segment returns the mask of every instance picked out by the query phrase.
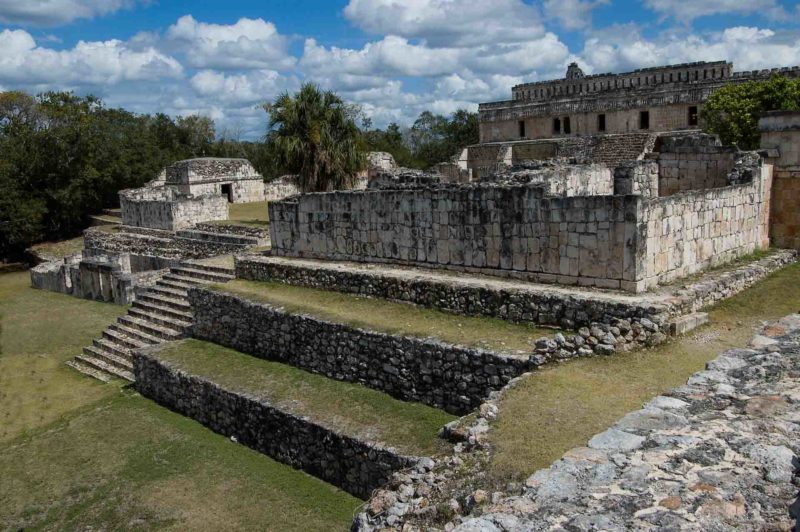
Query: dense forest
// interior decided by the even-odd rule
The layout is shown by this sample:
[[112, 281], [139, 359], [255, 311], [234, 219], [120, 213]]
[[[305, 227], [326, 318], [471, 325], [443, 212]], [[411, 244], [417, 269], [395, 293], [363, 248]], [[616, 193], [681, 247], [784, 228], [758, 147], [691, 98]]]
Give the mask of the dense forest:
[[[249, 159], [267, 180], [285, 173], [268, 140], [269, 135], [256, 142], [242, 141], [217, 132], [213, 120], [199, 116], [171, 117], [164, 114], [144, 115], [105, 106], [101, 100], [92, 96], [82, 97], [66, 92], [49, 92], [34, 97], [22, 92], [0, 92], [0, 256], [0, 260], [18, 258], [27, 246], [43, 240], [57, 240], [74, 236], [87, 226], [89, 215], [118, 204], [118, 190], [140, 186], [152, 179], [167, 165], [177, 160], [202, 156], [243, 157]], [[361, 148], [367, 151], [388, 151], [403, 166], [425, 168], [456, 155], [462, 146], [478, 142], [477, 115], [459, 110], [449, 118], [424, 112], [409, 129], [391, 123], [385, 130], [373, 128], [368, 118], [360, 119]]]

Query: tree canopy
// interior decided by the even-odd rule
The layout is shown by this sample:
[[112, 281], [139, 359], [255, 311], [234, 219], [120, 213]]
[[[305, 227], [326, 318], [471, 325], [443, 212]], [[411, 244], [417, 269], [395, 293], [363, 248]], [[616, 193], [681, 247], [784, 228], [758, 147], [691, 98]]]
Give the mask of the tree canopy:
[[717, 90], [709, 97], [702, 111], [704, 127], [707, 131], [718, 135], [724, 144], [736, 144], [742, 149], [758, 149], [761, 135], [758, 130], [758, 119], [763, 113], [773, 110], [800, 110], [800, 79], [791, 79], [777, 75], [765, 81], [751, 81], [739, 84], [729, 84]]
[[355, 181], [357, 174], [366, 167], [366, 154], [360, 132], [355, 122], [356, 110], [346, 104], [333, 92], [320, 90], [315, 84], [305, 83], [294, 96], [285, 91], [272, 103], [264, 106], [269, 116], [269, 131], [267, 140], [271, 150], [283, 168], [290, 173], [297, 175], [297, 186], [304, 192], [325, 191], [350, 187]]

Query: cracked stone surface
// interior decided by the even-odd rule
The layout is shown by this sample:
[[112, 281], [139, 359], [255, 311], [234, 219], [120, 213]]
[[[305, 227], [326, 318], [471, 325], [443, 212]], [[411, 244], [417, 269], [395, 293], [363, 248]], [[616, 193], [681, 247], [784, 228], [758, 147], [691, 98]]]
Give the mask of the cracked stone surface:
[[763, 330], [751, 349], [736, 349], [725, 352], [688, 380], [687, 384], [649, 402], [643, 409], [624, 416], [615, 426], [589, 440], [589, 449], [573, 449], [549, 467], [529, 477], [524, 494], [503, 499], [485, 509], [485, 513], [456, 525], [457, 532], [545, 530], [792, 530], [797, 523], [800, 433], [800, 315], [792, 315]]

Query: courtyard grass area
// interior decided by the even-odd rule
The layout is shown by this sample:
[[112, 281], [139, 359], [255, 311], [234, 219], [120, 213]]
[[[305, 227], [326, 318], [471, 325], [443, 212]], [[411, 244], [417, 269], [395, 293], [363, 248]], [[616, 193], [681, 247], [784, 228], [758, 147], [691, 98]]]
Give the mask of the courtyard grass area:
[[191, 339], [167, 345], [153, 354], [158, 358], [193, 375], [206, 378], [229, 390], [261, 398], [288, 412], [308, 417], [314, 422], [336, 431], [367, 441], [379, 442], [411, 455], [431, 455], [447, 451], [449, 446], [436, 435], [442, 426], [457, 418], [445, 412], [419, 403], [404, 402], [362, 385], [338, 381], [304, 371], [285, 364], [260, 359], [212, 343]]
[[322, 319], [346, 324], [356, 327], [381, 332], [419, 337], [432, 337], [452, 344], [481, 348], [513, 355], [528, 356], [532, 350], [534, 341], [543, 336], [552, 336], [553, 330], [539, 328], [524, 324], [514, 324], [500, 319], [463, 316], [410, 304], [367, 298], [345, 293], [289, 285], [281, 283], [249, 281], [236, 279], [223, 285], [216, 285], [211, 288], [253, 300], [267, 303], [293, 313], [309, 314]]
[[233, 204], [229, 204], [229, 218], [226, 220], [217, 220], [210, 223], [224, 225], [247, 225], [262, 228], [267, 228], [269, 224], [267, 201], [259, 202]]
[[332, 486], [216, 435], [193, 421], [161, 407], [118, 383], [103, 384], [65, 367], [63, 362], [76, 354], [126, 309], [122, 307], [29, 288], [28, 272], [0, 274], [0, 476], [0, 529], [74, 530], [79, 529], [130, 529], [215, 530], [230, 529], [289, 530], [347, 530], [360, 500]]
[[652, 397], [685, 383], [687, 378], [724, 350], [747, 345], [758, 327], [766, 320], [773, 320], [800, 310], [800, 264], [794, 264], [776, 273], [749, 289], [711, 309], [709, 324], [669, 343], [650, 349], [604, 357], [579, 359], [546, 368], [526, 378], [515, 388], [505, 395], [491, 437], [495, 452], [491, 466], [492, 475], [501, 483], [509, 479], [523, 480], [536, 470], [547, 466], [571, 448], [584, 445], [595, 434], [603, 431], [628, 412], [639, 408]]
[[126, 307], [80, 299], [65, 295], [31, 288], [29, 272], [22, 271], [0, 275], [0, 443], [16, 436], [55, 421], [74, 409], [114, 395], [114, 388], [85, 378], [64, 365], [65, 361], [76, 355], [120, 315], [126, 312]]

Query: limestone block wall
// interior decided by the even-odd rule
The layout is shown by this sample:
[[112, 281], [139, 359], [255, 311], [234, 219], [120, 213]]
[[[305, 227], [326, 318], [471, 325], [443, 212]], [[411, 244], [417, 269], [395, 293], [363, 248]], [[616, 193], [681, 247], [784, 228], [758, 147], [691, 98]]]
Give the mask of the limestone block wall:
[[420, 402], [457, 414], [465, 414], [478, 407], [487, 396], [530, 368], [529, 360], [505, 356], [487, 351], [455, 346], [432, 340], [398, 336], [360, 329], [307, 316], [291, 314], [264, 303], [253, 302], [227, 293], [192, 287], [188, 295], [194, 315], [192, 335], [258, 357], [282, 362], [335, 379], [361, 383], [403, 400]]
[[539, 185], [544, 189], [546, 195], [567, 197], [580, 196], [611, 195], [614, 191], [614, 180], [611, 169], [603, 165], [578, 165], [544, 162], [529, 162], [522, 166], [515, 166], [506, 172], [497, 173], [481, 180], [485, 182], [502, 181], [511, 181], [523, 184]]
[[767, 114], [758, 121], [761, 132], [761, 147], [768, 150], [768, 160], [774, 167], [771, 218], [770, 223], [771, 241], [774, 246], [800, 250], [800, 111], [774, 111]]
[[266, 201], [277, 201], [300, 193], [299, 189], [294, 182], [293, 176], [287, 175], [266, 183], [264, 185]]
[[228, 218], [228, 205], [227, 198], [214, 195], [186, 196], [169, 187], [122, 190], [119, 194], [122, 220], [123, 225], [173, 231], [191, 226], [199, 222]]
[[772, 169], [770, 165], [761, 165], [758, 160], [753, 162], [751, 182], [716, 189], [689, 191], [644, 202], [637, 214], [637, 221], [643, 229], [644, 261], [639, 290], [646, 289], [729, 261], [769, 245], [769, 221]]
[[526, 185], [480, 185], [443, 186], [408, 190], [348, 192], [309, 194], [270, 204], [272, 252], [277, 255], [300, 257], [410, 264], [508, 276], [535, 281], [630, 289], [629, 284], [637, 281], [638, 263], [643, 257], [636, 217], [642, 199], [634, 196], [547, 197], [541, 187]]
[[298, 469], [305, 471], [358, 497], [366, 498], [375, 489], [385, 484], [393, 472], [413, 466], [419, 458], [402, 455], [390, 449], [358, 440], [315, 423], [308, 419], [284, 411], [265, 400], [224, 388], [204, 378], [188, 374], [169, 365], [147, 351], [134, 351], [134, 369], [137, 390], [143, 395], [226, 436], [235, 437], [238, 442]]
[[708, 135], [692, 135], [676, 137], [663, 137], [659, 139], [660, 147], [655, 148], [658, 152], [659, 174], [658, 188], [660, 196], [668, 196], [685, 190], [698, 190], [723, 187], [727, 186], [729, 177], [739, 152], [735, 146], [721, 146], [715, 137]]
[[653, 160], [644, 160], [640, 161], [633, 161], [620, 165], [614, 169], [614, 181], [613, 194], [618, 195], [638, 195], [644, 198], [653, 198], [658, 197], [659, 170], [658, 163]]

